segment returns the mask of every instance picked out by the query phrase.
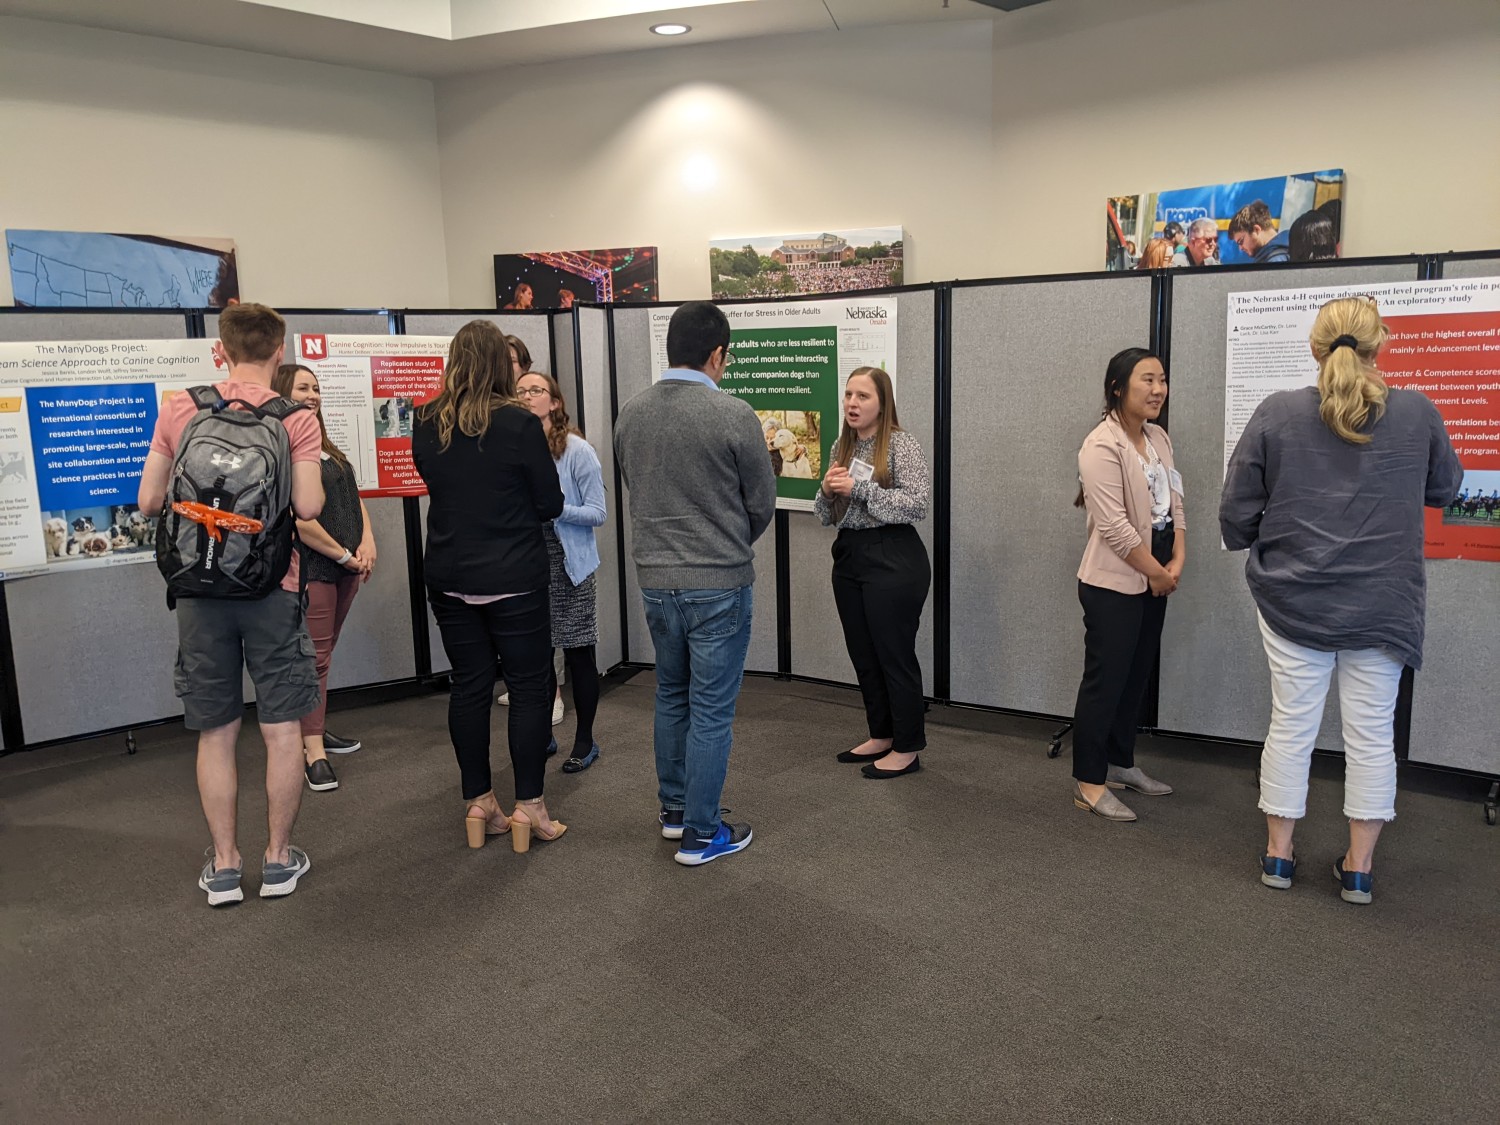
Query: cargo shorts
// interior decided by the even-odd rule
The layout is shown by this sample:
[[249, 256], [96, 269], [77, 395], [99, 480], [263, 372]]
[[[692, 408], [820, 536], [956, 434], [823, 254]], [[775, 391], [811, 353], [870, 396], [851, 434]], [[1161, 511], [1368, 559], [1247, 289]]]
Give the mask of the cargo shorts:
[[179, 647], [174, 676], [174, 690], [183, 703], [186, 729], [198, 731], [213, 730], [240, 719], [244, 711], [243, 674], [247, 670], [255, 688], [258, 721], [263, 724], [295, 721], [315, 710], [321, 697], [314, 647], [301, 612], [298, 595], [279, 588], [260, 600], [179, 599], [176, 608], [179, 630]]

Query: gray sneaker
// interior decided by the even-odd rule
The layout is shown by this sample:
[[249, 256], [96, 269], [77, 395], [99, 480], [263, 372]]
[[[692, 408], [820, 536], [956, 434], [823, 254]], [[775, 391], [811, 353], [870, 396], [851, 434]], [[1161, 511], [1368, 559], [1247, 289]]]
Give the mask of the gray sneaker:
[[211, 846], [205, 853], [208, 859], [198, 882], [199, 888], [207, 893], [208, 904], [213, 907], [241, 902], [244, 897], [241, 885], [241, 868], [214, 869], [214, 850]]
[[310, 860], [306, 853], [297, 847], [289, 847], [289, 862], [285, 864], [265, 862], [263, 866], [263, 873], [260, 897], [264, 898], [286, 896], [294, 892], [299, 878], [310, 869]]
[[1150, 777], [1138, 767], [1126, 769], [1112, 765], [1108, 768], [1106, 785], [1111, 789], [1119, 790], [1128, 789], [1150, 796], [1171, 795], [1174, 791], [1171, 786]]

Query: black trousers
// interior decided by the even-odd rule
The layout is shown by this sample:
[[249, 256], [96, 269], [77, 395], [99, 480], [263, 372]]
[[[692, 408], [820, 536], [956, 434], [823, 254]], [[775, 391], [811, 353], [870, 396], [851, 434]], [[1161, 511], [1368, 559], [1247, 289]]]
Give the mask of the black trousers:
[[497, 679], [497, 658], [503, 662], [510, 695], [508, 740], [518, 802], [542, 796], [546, 749], [550, 739], [552, 656], [548, 590], [543, 589], [481, 605], [472, 605], [437, 591], [429, 590], [431, 605], [452, 670], [448, 717], [450, 735], [461, 772], [463, 799], [470, 800], [492, 790], [490, 759], [492, 699]]
[[[1144, 694], [1157, 659], [1168, 598], [1153, 596], [1149, 590], [1136, 596], [1078, 582], [1078, 591], [1085, 618], [1085, 663], [1074, 712], [1073, 739], [1073, 777], [1080, 782], [1104, 785], [1109, 765], [1133, 768], [1136, 735]], [[1152, 554], [1163, 566], [1171, 560], [1175, 533], [1170, 527], [1152, 534]]]
[[862, 530], [840, 530], [833, 547], [833, 591], [848, 650], [863, 697], [870, 738], [892, 738], [894, 752], [914, 752], [925, 748], [925, 703], [916, 640], [921, 613], [930, 588], [931, 571], [926, 549], [914, 527], [906, 523]]

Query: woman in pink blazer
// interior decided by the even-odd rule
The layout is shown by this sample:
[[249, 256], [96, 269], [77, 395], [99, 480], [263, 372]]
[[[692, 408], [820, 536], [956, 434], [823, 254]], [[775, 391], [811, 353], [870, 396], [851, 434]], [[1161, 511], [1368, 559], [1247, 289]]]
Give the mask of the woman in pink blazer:
[[1158, 652], [1168, 596], [1176, 589], [1186, 559], [1181, 477], [1175, 469], [1171, 443], [1165, 431], [1154, 423], [1167, 399], [1168, 385], [1162, 362], [1147, 349], [1128, 348], [1113, 356], [1106, 369], [1104, 418], [1085, 440], [1077, 457], [1081, 486], [1076, 505], [1087, 508], [1087, 541], [1077, 578], [1085, 628], [1085, 667], [1075, 706], [1073, 734], [1074, 806], [1116, 822], [1134, 821], [1137, 815], [1110, 792], [1127, 788], [1146, 795], [1170, 795], [1171, 787], [1146, 775], [1134, 762], [1134, 746], [1141, 704]]

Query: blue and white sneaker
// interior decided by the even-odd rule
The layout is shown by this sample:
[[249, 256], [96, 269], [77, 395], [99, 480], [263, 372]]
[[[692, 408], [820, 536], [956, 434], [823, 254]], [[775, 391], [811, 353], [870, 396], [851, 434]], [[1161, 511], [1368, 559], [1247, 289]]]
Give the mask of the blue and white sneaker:
[[1277, 889], [1289, 889], [1292, 885], [1296, 865], [1295, 860], [1263, 855], [1261, 881], [1265, 886]]
[[1341, 897], [1344, 901], [1355, 904], [1369, 904], [1373, 900], [1371, 873], [1348, 871], [1343, 868], [1343, 856], [1334, 861], [1334, 874], [1341, 884]]
[[213, 847], [206, 850], [208, 861], [200, 875], [198, 883], [199, 888], [207, 893], [208, 904], [213, 907], [241, 902], [244, 897], [241, 885], [241, 868], [214, 869]]
[[662, 807], [659, 812], [659, 821], [661, 828], [661, 836], [666, 839], [673, 840], [679, 840], [683, 838], [684, 832], [684, 810], [680, 809], [672, 810]]
[[297, 847], [289, 847], [289, 862], [285, 864], [265, 862], [263, 866], [263, 874], [260, 897], [265, 898], [286, 896], [294, 892], [299, 878], [310, 869], [310, 860], [306, 853]]
[[720, 857], [735, 854], [749, 846], [753, 838], [751, 827], [747, 824], [732, 824], [722, 821], [714, 836], [708, 840], [700, 839], [695, 832], [685, 831], [679, 849], [674, 855], [675, 862], [687, 866], [703, 865]]

